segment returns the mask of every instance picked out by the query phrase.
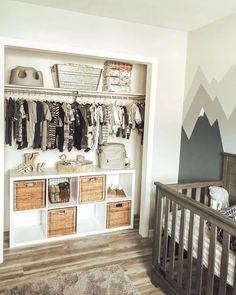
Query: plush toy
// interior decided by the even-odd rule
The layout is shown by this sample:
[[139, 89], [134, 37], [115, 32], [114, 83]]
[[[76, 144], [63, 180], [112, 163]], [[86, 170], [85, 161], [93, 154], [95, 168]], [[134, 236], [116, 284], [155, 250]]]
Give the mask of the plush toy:
[[229, 207], [229, 196], [228, 192], [224, 188], [216, 186], [211, 186], [210, 188], [209, 186], [209, 191], [211, 199], [211, 208], [215, 209], [216, 210], [221, 210], [221, 209]]

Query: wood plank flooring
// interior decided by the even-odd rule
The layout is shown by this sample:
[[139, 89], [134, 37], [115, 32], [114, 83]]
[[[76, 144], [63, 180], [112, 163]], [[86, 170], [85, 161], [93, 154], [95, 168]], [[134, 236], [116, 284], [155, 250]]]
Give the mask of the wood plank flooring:
[[137, 289], [144, 295], [160, 295], [164, 294], [161, 290], [156, 288], [151, 284], [150, 279], [151, 253], [151, 241], [140, 237], [137, 230], [129, 230], [93, 236], [82, 238], [72, 239], [61, 242], [42, 244], [36, 246], [13, 249], [8, 249], [8, 237], [5, 238], [5, 248], [4, 255], [5, 259], [4, 263], [0, 265], [0, 291], [3, 291], [5, 287], [13, 283], [21, 282], [29, 278], [32, 278], [47, 274], [52, 274], [57, 271], [74, 271], [83, 270], [106, 265], [114, 264], [118, 264], [122, 267]]

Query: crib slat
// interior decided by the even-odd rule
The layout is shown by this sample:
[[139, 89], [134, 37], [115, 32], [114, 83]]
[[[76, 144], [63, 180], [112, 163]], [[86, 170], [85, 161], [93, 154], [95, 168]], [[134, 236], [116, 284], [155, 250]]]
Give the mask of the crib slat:
[[197, 188], [196, 191], [196, 201], [200, 202], [201, 196], [201, 188]]
[[217, 294], [222, 295], [226, 294], [227, 277], [228, 271], [228, 267], [229, 249], [229, 235], [228, 233], [224, 231], [223, 236], [222, 254], [221, 261], [220, 281], [219, 293]]
[[209, 255], [208, 258], [208, 264], [207, 287], [207, 295], [211, 295], [213, 294], [214, 280], [214, 273], [215, 257], [215, 253], [216, 235], [216, 226], [213, 224], [211, 224], [210, 237]]
[[188, 188], [187, 191], [186, 195], [191, 198], [192, 192], [192, 188]]
[[203, 262], [202, 264], [203, 258], [203, 251], [204, 243], [203, 245], [204, 239], [204, 230], [205, 228], [204, 219], [200, 217], [199, 227], [198, 244], [197, 264], [197, 271], [196, 276], [198, 280], [197, 284], [196, 285], [196, 295], [200, 295], [202, 291], [202, 282], [203, 266]]
[[161, 193], [159, 189], [157, 189], [156, 194], [156, 206], [155, 210], [156, 214], [155, 227], [154, 239], [153, 250], [153, 265], [155, 265], [160, 264], [161, 248], [161, 243], [162, 225], [162, 198]]
[[179, 245], [178, 262], [178, 266], [177, 281], [180, 286], [182, 286], [183, 272], [183, 263], [184, 245], [184, 239], [185, 221], [185, 210], [182, 206], [181, 211], [181, 221], [180, 228]]
[[165, 272], [166, 270], [167, 253], [168, 249], [168, 230], [169, 216], [170, 204], [170, 200], [167, 198], [166, 197], [165, 212], [164, 228], [163, 245], [163, 268]]
[[170, 259], [169, 272], [171, 277], [173, 277], [174, 269], [175, 250], [175, 244], [176, 226], [176, 212], [177, 208], [176, 203], [173, 203], [172, 210], [172, 224], [171, 233], [170, 250]]
[[236, 295], [236, 261], [235, 264], [234, 273], [234, 277], [233, 290], [232, 295]]
[[190, 216], [189, 229], [188, 244], [188, 248], [187, 265], [187, 273], [186, 288], [187, 294], [190, 294], [191, 289], [192, 275], [192, 260], [193, 252], [192, 254], [193, 244], [193, 229], [194, 219], [194, 215], [190, 210]]

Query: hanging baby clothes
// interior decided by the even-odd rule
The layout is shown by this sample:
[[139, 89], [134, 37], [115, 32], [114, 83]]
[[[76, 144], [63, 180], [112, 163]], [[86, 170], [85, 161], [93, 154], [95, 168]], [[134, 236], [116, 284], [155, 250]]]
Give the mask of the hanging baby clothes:
[[[34, 136], [35, 130], [35, 124], [37, 123], [37, 119], [36, 104], [34, 101], [29, 101], [28, 104], [28, 112], [29, 112], [27, 124], [27, 135], [28, 145], [29, 147], [33, 147]], [[15, 104], [17, 102], [16, 100]]]
[[142, 120], [141, 115], [139, 111], [139, 109], [137, 105], [137, 104], [134, 103], [130, 105], [128, 111], [129, 120], [129, 124], [130, 124], [132, 129], [135, 129], [136, 124], [138, 124], [138, 125], [142, 123]]
[[45, 119], [44, 112], [44, 108], [42, 102], [38, 101], [37, 100], [36, 105], [37, 121], [35, 125], [34, 143], [33, 147], [35, 148], [33, 149], [37, 149], [41, 147], [42, 139], [41, 129], [42, 123]]
[[62, 108], [64, 112], [64, 150], [66, 150], [66, 148], [69, 152], [71, 151], [73, 147], [74, 133], [74, 119], [75, 121], [73, 110], [70, 103], [63, 103]]
[[49, 108], [48, 104], [46, 102], [42, 102], [43, 108], [44, 117], [44, 121], [42, 122], [41, 131], [41, 149], [44, 151], [46, 151], [47, 147], [47, 140], [48, 124], [52, 119], [52, 117]]
[[58, 148], [61, 153], [65, 150], [71, 151], [73, 147], [87, 152], [96, 148], [100, 145], [108, 142], [111, 136], [121, 137], [125, 139], [130, 139], [131, 129], [136, 129], [141, 136], [141, 141], [143, 140], [144, 118], [144, 104], [140, 103], [139, 104], [133, 103], [127, 106], [117, 105], [117, 103], [103, 104], [94, 103], [92, 104], [81, 104], [77, 102], [71, 103], [64, 102], [64, 103], [41, 101], [28, 101], [20, 99], [14, 100], [10, 97], [6, 102], [6, 110], [5, 119], [6, 123], [5, 138], [5, 143], [11, 145], [12, 143], [12, 134], [15, 141], [18, 145], [18, 149], [22, 149], [28, 147], [37, 149], [40, 148], [44, 151], [48, 149], [53, 149]]
[[110, 118], [109, 111], [109, 107], [105, 105], [101, 106], [103, 107], [103, 120], [101, 132], [101, 139], [102, 137], [101, 141], [103, 145], [104, 144], [108, 142], [109, 134], [109, 122]]
[[[14, 136], [17, 144], [18, 144], [18, 149], [21, 149], [23, 145], [23, 119], [24, 121], [24, 137], [25, 135], [25, 121], [26, 117], [24, 105], [24, 101], [23, 100], [19, 100], [15, 103], [14, 112], [14, 120], [15, 132]], [[25, 137], [24, 139], [24, 145], [25, 143]]]
[[59, 104], [55, 102], [48, 102], [48, 104], [52, 119], [48, 124], [47, 141], [47, 148], [50, 149], [55, 149], [56, 147], [56, 128], [58, 124], [59, 116]]
[[84, 122], [79, 106], [79, 104], [78, 102], [74, 102], [72, 105], [72, 107], [74, 111], [74, 119], [75, 117], [74, 126], [75, 130], [74, 131], [74, 147], [78, 149], [79, 150], [81, 150], [81, 146], [82, 134]]
[[142, 121], [141, 124], [137, 125], [136, 124], [136, 129], [137, 127], [138, 131], [141, 135], [141, 144], [143, 144], [144, 127], [144, 121], [145, 117], [144, 119], [145, 113], [145, 107], [144, 103], [140, 103], [136, 105], [138, 106]]
[[6, 109], [5, 118], [5, 144], [10, 144], [8, 145], [12, 146], [12, 128], [14, 113], [14, 101], [10, 96], [9, 100], [5, 100], [5, 111]]
[[27, 134], [27, 123], [29, 114], [28, 107], [28, 103], [25, 99], [23, 102], [23, 106], [24, 110], [23, 112], [24, 114], [22, 118], [22, 142], [18, 145], [18, 149], [22, 149], [28, 147]]
[[64, 151], [64, 121], [65, 113], [62, 107], [63, 104], [61, 102], [59, 105], [59, 119], [58, 124], [56, 128], [56, 141], [57, 147], [61, 153], [62, 152]]

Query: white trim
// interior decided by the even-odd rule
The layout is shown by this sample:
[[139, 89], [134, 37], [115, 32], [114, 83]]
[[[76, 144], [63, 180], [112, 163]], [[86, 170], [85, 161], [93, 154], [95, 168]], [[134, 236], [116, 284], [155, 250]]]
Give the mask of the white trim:
[[158, 62], [156, 62], [151, 65], [148, 65], [147, 76], [147, 84], [146, 89], [147, 92], [146, 97], [148, 98], [145, 105], [145, 118], [149, 119], [145, 121], [144, 132], [143, 155], [142, 163], [142, 167], [143, 171], [142, 176], [141, 198], [140, 209], [140, 226], [139, 231], [140, 235], [144, 237], [148, 237], [150, 213], [151, 194], [151, 190], [153, 185], [152, 180], [152, 168], [153, 150], [154, 128], [155, 111], [156, 91], [156, 87]]
[[[3, 256], [4, 230], [4, 205], [5, 187], [4, 167], [2, 164], [2, 167], [0, 171], [0, 263], [4, 262], [3, 261]], [[1, 101], [0, 106], [0, 126], [5, 126], [4, 119], [4, 63], [5, 59], [4, 54], [4, 46], [0, 45], [0, 61], [1, 59], [0, 68], [0, 97]], [[0, 128], [0, 163], [4, 163], [4, 154], [5, 130], [4, 128]]]
[[[143, 163], [142, 184], [141, 189], [140, 234], [144, 237], [148, 237], [150, 210], [150, 205], [152, 181], [152, 164], [153, 148], [154, 126], [154, 122], [157, 81], [158, 59], [153, 57], [142, 56], [104, 50], [91, 49], [58, 45], [47, 43], [35, 42], [17, 39], [2, 37], [0, 37], [1, 55], [4, 53], [4, 47], [11, 47], [26, 48], [34, 50], [42, 50], [60, 53], [77, 54], [89, 57], [122, 60], [148, 65], [147, 82], [146, 118], [150, 118], [145, 123], [145, 132], [143, 154]], [[1, 129], [0, 156], [0, 161], [4, 162], [4, 128]], [[2, 169], [1, 174], [2, 184], [1, 186], [2, 194], [0, 190], [0, 210], [3, 210], [4, 202], [3, 194], [4, 184], [4, 169]], [[1, 64], [0, 75], [1, 97], [4, 97], [3, 93], [4, 67], [3, 61]], [[4, 109], [2, 103], [0, 111], [0, 120], [4, 123]], [[3, 242], [0, 237], [0, 258], [3, 256], [1, 247]], [[3, 224], [0, 224], [0, 235], [2, 238]], [[5, 59], [1, 58], [2, 61]]]
[[73, 54], [77, 54], [88, 57], [95, 58], [93, 57], [100, 58], [110, 58], [118, 60], [128, 60], [136, 63], [151, 64], [157, 61], [158, 59], [154, 57], [149, 57], [129, 54], [104, 50], [92, 49], [83, 48], [70, 46], [58, 45], [46, 43], [28, 41], [19, 39], [5, 38], [0, 36], [0, 44], [9, 47], [17, 47], [21, 48], [38, 50], [42, 50], [61, 53]]

